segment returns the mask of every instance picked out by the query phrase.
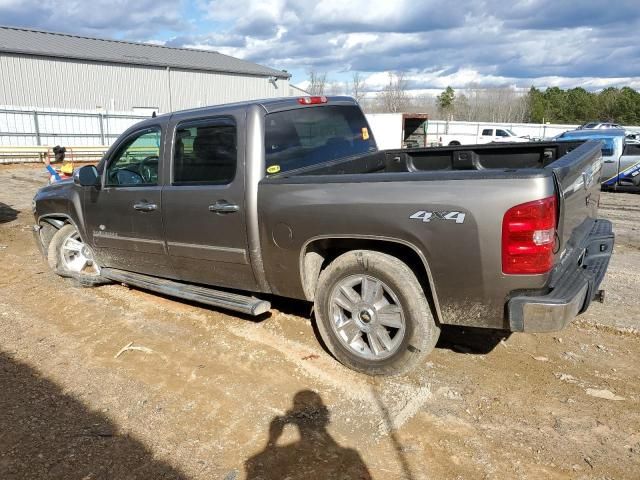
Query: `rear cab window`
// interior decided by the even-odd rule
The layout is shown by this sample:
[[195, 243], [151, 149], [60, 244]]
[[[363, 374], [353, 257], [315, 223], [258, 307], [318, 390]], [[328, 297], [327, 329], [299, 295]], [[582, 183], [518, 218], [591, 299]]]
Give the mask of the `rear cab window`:
[[364, 116], [358, 107], [347, 105], [324, 105], [270, 113], [265, 116], [265, 157], [267, 174], [282, 173], [334, 160], [342, 159], [377, 151], [376, 145]]

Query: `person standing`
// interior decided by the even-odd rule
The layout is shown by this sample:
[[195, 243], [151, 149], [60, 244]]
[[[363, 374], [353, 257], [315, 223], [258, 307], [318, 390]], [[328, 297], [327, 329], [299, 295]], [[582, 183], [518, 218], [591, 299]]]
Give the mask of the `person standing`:
[[52, 167], [48, 156], [44, 156], [43, 162], [48, 173], [50, 174], [49, 183], [55, 183], [72, 177], [73, 173], [73, 163], [64, 161], [65, 157], [66, 148], [58, 145], [53, 148], [54, 157], [56, 162], [64, 162], [62, 166], [59, 171]]

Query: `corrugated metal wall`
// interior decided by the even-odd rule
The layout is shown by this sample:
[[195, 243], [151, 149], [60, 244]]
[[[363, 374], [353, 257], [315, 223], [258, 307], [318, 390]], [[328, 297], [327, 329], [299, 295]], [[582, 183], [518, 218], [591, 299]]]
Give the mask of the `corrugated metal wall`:
[[25, 106], [34, 106], [47, 108], [94, 109], [129, 111], [136, 107], [157, 107], [162, 112], [243, 100], [288, 96], [288, 80], [278, 79], [276, 88], [264, 77], [254, 77], [243, 75], [174, 70], [142, 66], [107, 64], [41, 57], [0, 54], [0, 105]]
[[264, 77], [255, 77], [207, 72], [183, 71], [171, 70], [171, 85], [173, 110], [202, 106], [264, 98], [282, 97], [289, 96], [289, 89], [288, 80], [278, 79], [276, 83], [277, 88]]

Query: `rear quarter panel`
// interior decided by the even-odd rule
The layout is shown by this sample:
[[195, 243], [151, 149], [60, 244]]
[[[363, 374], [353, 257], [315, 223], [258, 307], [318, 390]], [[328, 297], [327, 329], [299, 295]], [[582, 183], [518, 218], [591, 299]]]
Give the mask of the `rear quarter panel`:
[[[369, 174], [364, 181], [349, 181], [349, 176], [316, 178], [309, 184], [309, 177], [294, 177], [283, 182], [263, 181], [259, 186], [260, 232], [267, 279], [274, 293], [295, 298], [304, 298], [300, 265], [304, 246], [313, 239], [331, 237], [369, 237], [401, 242], [422, 253], [431, 274], [442, 323], [473, 325], [487, 327], [506, 328], [504, 306], [509, 292], [517, 289], [542, 288], [546, 282], [548, 275], [510, 276], [501, 273], [501, 228], [503, 215], [511, 206], [552, 195], [554, 188], [552, 177], [541, 173], [523, 177], [472, 179], [459, 171], [464, 180], [424, 180], [424, 176], [413, 174]], [[465, 213], [464, 222], [432, 218], [429, 222], [409, 218], [418, 211]]]

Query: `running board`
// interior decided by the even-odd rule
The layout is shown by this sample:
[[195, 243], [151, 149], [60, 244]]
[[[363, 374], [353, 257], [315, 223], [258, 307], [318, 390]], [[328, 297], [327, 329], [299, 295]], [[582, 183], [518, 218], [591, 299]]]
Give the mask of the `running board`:
[[243, 313], [248, 315], [257, 316], [269, 311], [271, 307], [270, 302], [258, 299], [254, 297], [231, 293], [210, 288], [196, 286], [137, 273], [107, 268], [101, 268], [100, 275], [110, 280], [172, 296]]

